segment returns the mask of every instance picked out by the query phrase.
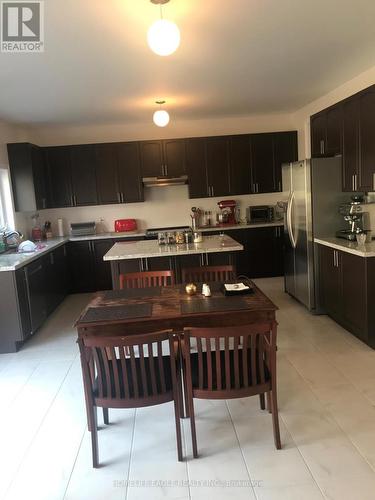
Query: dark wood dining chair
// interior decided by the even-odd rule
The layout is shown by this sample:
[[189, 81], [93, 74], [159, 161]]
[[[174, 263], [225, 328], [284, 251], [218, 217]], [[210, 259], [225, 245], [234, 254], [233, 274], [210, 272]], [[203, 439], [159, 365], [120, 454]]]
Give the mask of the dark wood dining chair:
[[182, 283], [199, 282], [223, 282], [227, 280], [231, 280], [235, 278], [236, 273], [233, 265], [224, 265], [220, 266], [205, 266], [189, 268], [182, 268]]
[[[96, 335], [79, 338], [79, 342], [89, 431], [91, 432], [93, 468], [99, 467], [99, 458], [97, 424], [97, 408], [101, 407], [103, 411], [103, 419], [105, 424], [109, 423], [109, 408], [136, 408], [156, 405], [172, 401], [174, 405], [178, 460], [182, 462], [182, 449], [180, 419], [181, 397], [181, 377], [179, 347], [177, 336], [172, 334], [172, 330], [166, 330], [153, 333], [121, 337], [101, 336]], [[168, 341], [170, 354], [166, 355], [162, 353], [162, 345], [163, 341]], [[125, 352], [126, 347], [130, 353], [128, 357]]]
[[170, 270], [162, 270], [160, 271], [150, 271], [120, 274], [119, 278], [120, 282], [120, 289], [129, 288], [139, 288], [160, 287], [173, 286], [175, 283], [174, 271]]
[[[181, 338], [185, 387], [186, 406], [190, 417], [193, 451], [194, 458], [198, 456], [195, 421], [193, 398], [206, 399], [225, 399], [240, 398], [257, 395], [262, 395], [264, 409], [264, 395], [267, 394], [267, 398], [271, 405], [270, 410], [272, 414], [274, 441], [277, 449], [281, 448], [278, 414], [276, 380], [276, 342], [277, 326], [276, 322], [260, 324], [254, 324], [237, 327], [203, 328], [195, 328], [185, 329]], [[197, 353], [191, 353], [191, 340], [196, 341]]]

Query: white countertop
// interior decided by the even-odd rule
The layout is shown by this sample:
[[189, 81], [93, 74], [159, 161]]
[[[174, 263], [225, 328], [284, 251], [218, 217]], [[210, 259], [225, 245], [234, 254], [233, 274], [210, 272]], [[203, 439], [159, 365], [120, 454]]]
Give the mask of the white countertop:
[[145, 258], [194, 254], [229, 252], [243, 250], [243, 246], [228, 236], [223, 236], [216, 235], [203, 237], [202, 243], [194, 243], [175, 245], [164, 245], [160, 246], [156, 240], [149, 240], [130, 242], [124, 242], [116, 243], [104, 256], [104, 261], [110, 261], [130, 259]]
[[333, 237], [328, 238], [314, 238], [314, 242], [322, 245], [327, 246], [332, 248], [359, 256], [364, 257], [375, 257], [375, 240], [369, 243], [363, 244], [365, 245], [360, 245], [356, 242], [350, 241], [344, 239]]
[[0, 254], [0, 272], [5, 271], [14, 271], [28, 264], [37, 259], [45, 254], [69, 241], [69, 237], [64, 237], [60, 238], [54, 238], [44, 241], [40, 245], [44, 247], [34, 252], [20, 253]]
[[247, 223], [243, 223], [232, 225], [205, 226], [200, 227], [198, 230], [202, 232], [222, 231], [225, 232], [226, 230], [247, 229], [263, 227], [276, 227], [285, 225], [283, 219], [271, 222]]
[[66, 237], [71, 241], [85, 241], [105, 239], [122, 239], [138, 237], [144, 237], [146, 233], [144, 232], [132, 231], [127, 232], [112, 232], [100, 233], [91, 235], [74, 237], [72, 236]]

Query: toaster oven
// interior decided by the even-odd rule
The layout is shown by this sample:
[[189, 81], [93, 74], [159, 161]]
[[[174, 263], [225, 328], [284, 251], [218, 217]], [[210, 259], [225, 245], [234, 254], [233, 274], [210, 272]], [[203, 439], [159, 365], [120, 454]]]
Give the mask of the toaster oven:
[[264, 205], [257, 205], [255, 206], [251, 206], [247, 207], [246, 212], [246, 219], [249, 224], [253, 223], [270, 222], [274, 221], [275, 215], [275, 210], [274, 206]]

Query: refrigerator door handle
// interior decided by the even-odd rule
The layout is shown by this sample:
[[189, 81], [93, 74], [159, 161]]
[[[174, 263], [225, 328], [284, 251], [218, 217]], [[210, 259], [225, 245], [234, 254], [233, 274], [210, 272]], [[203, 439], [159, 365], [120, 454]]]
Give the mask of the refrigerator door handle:
[[292, 225], [292, 206], [294, 198], [294, 192], [292, 192], [289, 199], [287, 209], [287, 225], [289, 238], [293, 248], [296, 248], [296, 242], [293, 234]]

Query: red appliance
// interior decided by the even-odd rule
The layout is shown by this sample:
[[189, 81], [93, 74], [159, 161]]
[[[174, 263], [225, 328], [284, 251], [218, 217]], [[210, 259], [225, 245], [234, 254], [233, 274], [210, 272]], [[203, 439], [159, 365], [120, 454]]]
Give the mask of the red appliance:
[[236, 208], [237, 204], [235, 200], [223, 200], [219, 202], [218, 201], [218, 205], [221, 210], [221, 214], [220, 214], [222, 219], [221, 223], [234, 225], [235, 223], [236, 225]]
[[136, 231], [137, 229], [137, 223], [135, 219], [118, 219], [120, 220], [116, 220], [114, 224], [115, 232], [123, 232]]

